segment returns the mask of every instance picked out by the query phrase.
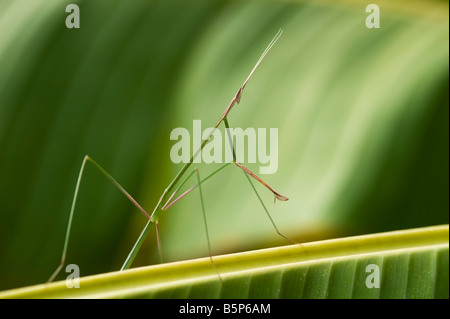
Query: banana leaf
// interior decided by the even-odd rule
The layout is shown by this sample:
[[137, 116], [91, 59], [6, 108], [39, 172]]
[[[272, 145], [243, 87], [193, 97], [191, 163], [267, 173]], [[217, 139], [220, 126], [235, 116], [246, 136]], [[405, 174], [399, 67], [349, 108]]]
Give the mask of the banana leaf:
[[220, 273], [220, 278], [215, 272], [209, 258], [205, 258], [158, 265], [86, 277], [79, 280], [79, 288], [69, 288], [64, 281], [0, 292], [0, 298], [313, 298], [354, 299], [371, 298], [414, 298], [449, 298], [449, 260], [448, 225], [352, 237], [259, 250], [213, 257]]

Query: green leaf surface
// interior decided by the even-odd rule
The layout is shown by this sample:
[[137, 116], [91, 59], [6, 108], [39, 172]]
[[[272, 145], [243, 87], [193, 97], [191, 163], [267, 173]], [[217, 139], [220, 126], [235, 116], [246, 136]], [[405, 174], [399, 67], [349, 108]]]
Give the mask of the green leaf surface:
[[[213, 257], [224, 282], [220, 281], [212, 266], [209, 258], [204, 258], [158, 265], [80, 278], [80, 288], [68, 289], [64, 281], [1, 292], [0, 298], [346, 298], [449, 298], [449, 229], [448, 225], [438, 226], [329, 240], [253, 251]], [[374, 272], [367, 267], [370, 265], [378, 267], [379, 274], [378, 279], [379, 287], [368, 287], [367, 282], [376, 282], [369, 277]]]

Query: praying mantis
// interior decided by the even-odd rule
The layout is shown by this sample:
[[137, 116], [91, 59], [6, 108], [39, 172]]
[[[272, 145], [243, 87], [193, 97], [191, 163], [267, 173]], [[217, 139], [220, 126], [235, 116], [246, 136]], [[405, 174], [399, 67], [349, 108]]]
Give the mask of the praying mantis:
[[[168, 209], [198, 187], [199, 191], [204, 225], [208, 247], [210, 260], [220, 280], [222, 279], [212, 257], [205, 209], [201, 184], [232, 163], [244, 173], [270, 221], [278, 234], [287, 240], [295, 244], [297, 243], [281, 233], [278, 229], [262, 200], [253, 183], [252, 179], [257, 181], [270, 191], [274, 196], [275, 201], [287, 201], [288, 197], [284, 196], [269, 185], [249, 169], [237, 161], [235, 149], [231, 138], [229, 137], [231, 147], [233, 155], [233, 162], [225, 164], [201, 180], [198, 167], [185, 176], [195, 159], [210, 140], [215, 130], [223, 123], [228, 130], [230, 127], [227, 117], [234, 106], [240, 102], [245, 87], [255, 71], [269, 51], [281, 36], [282, 30], [280, 29], [264, 51], [244, 82], [232, 99], [210, 132], [208, 137], [202, 141], [201, 145], [192, 155], [189, 162], [185, 163], [178, 173], [164, 190], [151, 214], [146, 211], [114, 178], [101, 166], [92, 158], [88, 155], [85, 156], [82, 162], [75, 188], [71, 206], [60, 264], [47, 281], [49, 282], [53, 281], [65, 264], [72, 223], [83, 173], [88, 162], [92, 165], [114, 185], [148, 220], [136, 242], [129, 253], [120, 270], [125, 270], [130, 268], [134, 260], [150, 230], [151, 225], [155, 223], [156, 235], [160, 260], [162, 263], [161, 244], [158, 217], [160, 212]], [[196, 175], [196, 184], [177, 197], [175, 197], [185, 184], [193, 175]]]

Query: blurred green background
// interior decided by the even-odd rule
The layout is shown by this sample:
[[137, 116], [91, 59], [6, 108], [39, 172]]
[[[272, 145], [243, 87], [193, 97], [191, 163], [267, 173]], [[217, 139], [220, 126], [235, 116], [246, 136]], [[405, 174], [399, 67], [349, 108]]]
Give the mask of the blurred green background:
[[[192, 119], [201, 119], [203, 127], [213, 126], [273, 36], [282, 27], [283, 35], [250, 80], [240, 104], [228, 115], [231, 127], [279, 128], [278, 172], [261, 177], [291, 200], [274, 204], [272, 194], [262, 187], [257, 186], [281, 232], [298, 242], [448, 223], [449, 159], [448, 78], [449, 36], [448, 1], [145, 1], [93, 0], [89, 1], [23, 0], [0, 0], [0, 290], [45, 282], [59, 263], [73, 191], [84, 154], [89, 154], [120, 182], [150, 212], [160, 195], [182, 165], [170, 162], [170, 132], [177, 127], [192, 128]], [[78, 263], [82, 276], [119, 269], [147, 220], [104, 177], [88, 164], [81, 186], [66, 263]], [[213, 254], [219, 254], [289, 244], [275, 232], [242, 173], [231, 165], [203, 186]], [[171, 261], [208, 255], [198, 191], [193, 193], [160, 217], [164, 260]], [[149, 265], [158, 261], [153, 228], [133, 266]], [[367, 4], [378, 3], [381, 11], [381, 29], [368, 29], [365, 25]], [[80, 5], [81, 29], [66, 29], [66, 7], [70, 2]], [[198, 164], [203, 178], [219, 166]], [[259, 164], [247, 165], [257, 173]]]

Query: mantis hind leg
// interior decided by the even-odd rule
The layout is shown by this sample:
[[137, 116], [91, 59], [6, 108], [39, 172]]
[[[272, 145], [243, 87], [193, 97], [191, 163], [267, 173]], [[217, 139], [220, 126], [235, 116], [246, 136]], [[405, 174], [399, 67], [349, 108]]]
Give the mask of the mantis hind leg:
[[96, 162], [90, 157], [86, 155], [83, 160], [79, 173], [73, 197], [72, 201], [66, 233], [64, 243], [62, 255], [59, 266], [57, 268], [50, 277], [47, 282], [50, 282], [54, 280], [64, 266], [67, 254], [68, 244], [69, 242], [73, 219], [81, 181], [87, 161], [92, 164], [117, 188], [149, 219], [149, 222], [153, 222], [152, 218], [132, 196], [105, 170]]
[[210, 241], [206, 217], [206, 212], [204, 203], [202, 190], [200, 176], [198, 168], [195, 169], [195, 170], [197, 177], [198, 184], [202, 209], [202, 213], [204, 222], [205, 230], [207, 241], [209, 253], [209, 257], [212, 264], [220, 280], [223, 282], [223, 281], [217, 268], [212, 257]]

